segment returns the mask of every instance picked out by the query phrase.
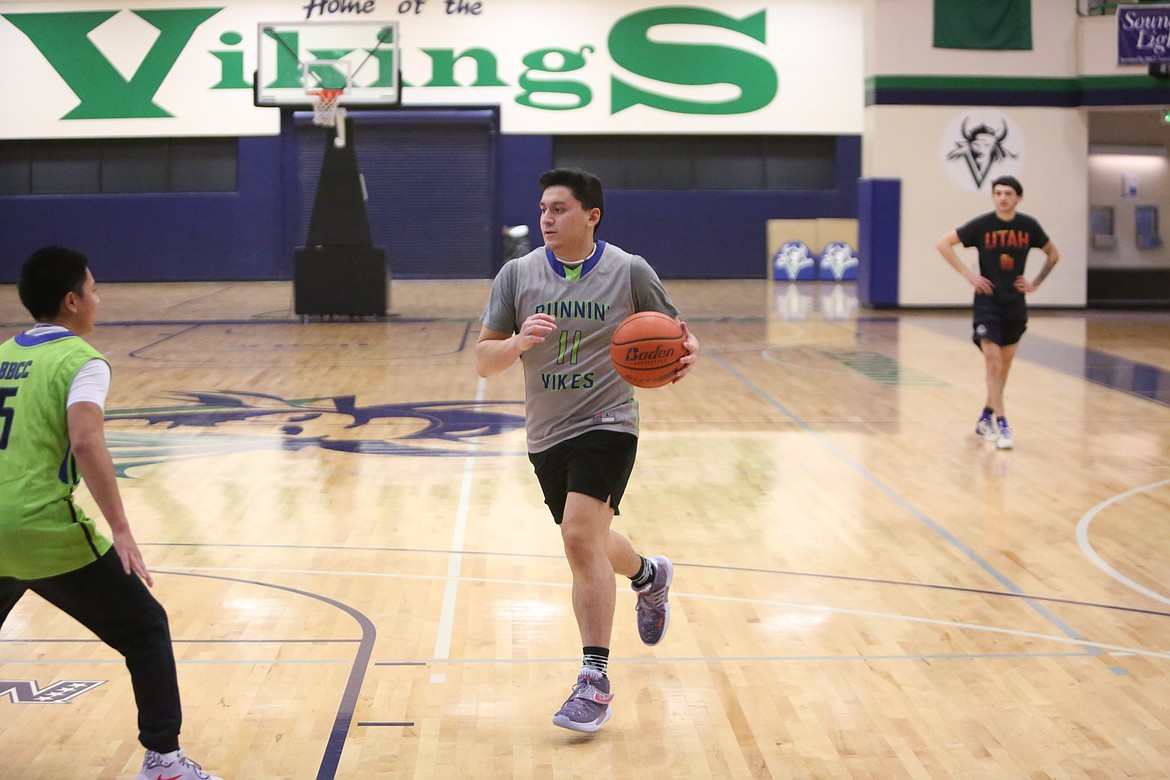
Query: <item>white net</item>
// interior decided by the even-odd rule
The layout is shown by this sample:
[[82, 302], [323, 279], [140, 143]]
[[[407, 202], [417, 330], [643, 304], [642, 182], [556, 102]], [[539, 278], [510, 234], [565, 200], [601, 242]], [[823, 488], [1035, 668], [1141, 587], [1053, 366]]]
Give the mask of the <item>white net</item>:
[[337, 125], [338, 106], [340, 97], [345, 92], [341, 89], [334, 89], [324, 88], [309, 93], [313, 99], [313, 125], [332, 127]]

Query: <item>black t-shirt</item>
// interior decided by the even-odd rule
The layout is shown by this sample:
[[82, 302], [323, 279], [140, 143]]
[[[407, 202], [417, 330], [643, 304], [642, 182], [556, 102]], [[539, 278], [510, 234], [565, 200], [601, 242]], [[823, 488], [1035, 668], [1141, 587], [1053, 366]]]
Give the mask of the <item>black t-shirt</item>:
[[[1010, 221], [1001, 220], [994, 211], [979, 216], [958, 228], [956, 232], [964, 247], [978, 247], [979, 272], [995, 285], [991, 298], [997, 303], [1003, 305], [1024, 305], [1025, 295], [1014, 287], [1014, 280], [1024, 273], [1026, 258], [1031, 248], [1041, 248], [1048, 244], [1050, 239], [1038, 222], [1030, 216], [1018, 212]], [[976, 299], [984, 297], [977, 294]]]

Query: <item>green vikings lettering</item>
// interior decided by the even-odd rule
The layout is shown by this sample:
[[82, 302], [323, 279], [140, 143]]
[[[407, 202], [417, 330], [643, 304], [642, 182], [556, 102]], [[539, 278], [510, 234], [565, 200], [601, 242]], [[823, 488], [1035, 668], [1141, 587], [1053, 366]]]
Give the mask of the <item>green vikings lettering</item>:
[[[660, 25], [716, 28], [741, 34], [757, 48], [766, 43], [766, 10], [762, 10], [741, 19], [710, 9], [689, 7], [660, 7], [635, 12], [616, 20], [608, 36], [609, 57], [625, 70], [644, 79], [679, 87], [727, 84], [738, 89], [738, 96], [718, 101], [685, 99], [636, 86], [616, 76], [611, 77], [611, 115], [639, 104], [670, 113], [721, 115], [750, 113], [771, 104], [778, 92], [778, 78], [772, 62], [751, 51], [721, 44], [652, 40], [651, 31]], [[122, 118], [166, 118], [172, 115], [154, 102], [154, 97], [199, 26], [224, 8], [171, 8], [126, 10], [155, 27], [159, 34], [133, 75], [127, 80], [88, 36], [120, 11], [74, 11], [39, 13], [8, 13], [0, 15], [25, 34], [77, 96], [80, 104], [61, 118], [71, 120]], [[593, 90], [587, 82], [564, 76], [587, 68], [596, 47], [586, 44], [575, 49], [555, 48], [537, 49], [522, 55], [516, 104], [545, 111], [577, 110], [593, 102]], [[280, 39], [275, 78], [266, 88], [295, 88], [301, 84], [300, 59], [339, 60], [354, 51], [365, 51], [378, 66], [364, 71], [371, 75], [361, 86], [375, 88], [393, 85], [393, 52], [370, 41], [370, 47], [310, 49], [302, 53], [297, 31], [266, 32]], [[500, 76], [497, 55], [484, 47], [419, 49], [430, 61], [430, 76], [419, 88], [459, 87], [494, 88], [508, 85]], [[245, 72], [243, 45], [246, 38], [236, 30], [223, 30], [218, 39], [227, 49], [208, 52], [218, 61], [219, 74], [209, 73], [207, 89], [251, 90], [251, 75]], [[454, 67], [461, 60], [473, 61], [475, 77], [469, 84], [457, 84]], [[318, 74], [326, 82], [341, 75], [324, 64]]]

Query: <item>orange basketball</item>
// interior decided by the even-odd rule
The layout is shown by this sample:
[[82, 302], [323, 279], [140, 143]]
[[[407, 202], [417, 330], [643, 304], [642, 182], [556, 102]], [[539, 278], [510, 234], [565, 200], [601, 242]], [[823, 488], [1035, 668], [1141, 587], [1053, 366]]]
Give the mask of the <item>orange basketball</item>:
[[612, 361], [619, 375], [632, 385], [644, 388], [655, 388], [670, 383], [678, 369], [678, 361], [686, 352], [684, 347], [685, 337], [682, 328], [675, 319], [663, 313], [652, 311], [634, 313], [619, 325], [612, 338], [610, 348]]

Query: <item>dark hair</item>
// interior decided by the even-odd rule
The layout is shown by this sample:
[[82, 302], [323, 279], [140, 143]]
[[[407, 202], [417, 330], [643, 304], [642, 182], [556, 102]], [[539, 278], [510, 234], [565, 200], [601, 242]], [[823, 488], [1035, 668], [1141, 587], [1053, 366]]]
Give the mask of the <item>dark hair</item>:
[[995, 187], [1000, 185], [1012, 187], [1016, 192], [1018, 196], [1023, 197], [1023, 190], [1022, 185], [1016, 177], [1009, 175], [1005, 175], [997, 178], [992, 182], [992, 190]]
[[18, 282], [18, 293], [22, 303], [36, 321], [43, 321], [56, 317], [67, 293], [72, 292], [81, 296], [87, 276], [88, 258], [78, 251], [58, 246], [49, 246], [37, 250], [23, 263]]
[[544, 172], [540, 178], [539, 183], [542, 190], [555, 186], [567, 186], [572, 192], [574, 197], [581, 202], [586, 211], [596, 208], [599, 210], [599, 218], [595, 229], [599, 225], [604, 212], [604, 195], [601, 181], [597, 176], [577, 168], [558, 168]]

